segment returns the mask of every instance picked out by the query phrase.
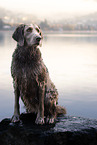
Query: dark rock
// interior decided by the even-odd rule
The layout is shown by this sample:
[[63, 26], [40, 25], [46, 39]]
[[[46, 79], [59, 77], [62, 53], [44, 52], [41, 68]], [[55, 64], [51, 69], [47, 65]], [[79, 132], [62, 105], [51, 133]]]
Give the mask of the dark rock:
[[17, 123], [11, 123], [11, 120], [9, 119], [5, 119], [0, 122], [0, 145], [97, 145], [97, 120], [92, 120], [79, 117], [62, 116], [57, 118], [56, 123], [51, 125], [47, 124], [43, 125], [37, 125], [34, 123], [36, 116], [37, 115], [31, 114], [22, 114], [20, 117], [21, 121]]

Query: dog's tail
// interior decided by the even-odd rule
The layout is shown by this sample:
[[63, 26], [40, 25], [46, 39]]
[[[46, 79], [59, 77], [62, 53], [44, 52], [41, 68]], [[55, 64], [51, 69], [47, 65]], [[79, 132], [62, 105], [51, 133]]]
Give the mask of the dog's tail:
[[64, 107], [57, 105], [56, 108], [57, 116], [64, 114], [66, 114], [67, 113], [65, 107]]

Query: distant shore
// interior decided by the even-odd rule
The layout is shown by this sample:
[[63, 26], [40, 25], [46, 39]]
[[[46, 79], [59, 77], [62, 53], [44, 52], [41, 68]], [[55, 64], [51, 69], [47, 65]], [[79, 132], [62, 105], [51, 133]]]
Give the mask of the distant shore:
[[[65, 31], [67, 30], [64, 31], [52, 31], [50, 30], [46, 31], [42, 30], [43, 34], [49, 34], [47, 35], [52, 34], [71, 34], [84, 35], [88, 35], [86, 34], [90, 35], [88, 34], [93, 35], [91, 34], [96, 35], [97, 35], [97, 31], [93, 31], [87, 30], [89, 31], [82, 31], [84, 30], [80, 31], [74, 30], [75, 31], [71, 30], [67, 31], [69, 30]], [[9, 31], [14, 31], [15, 27], [14, 29], [1, 29], [0, 32]]]
[[83, 35], [87, 34], [85, 35], [90, 34], [95, 34], [96, 36], [97, 32], [97, 31], [43, 31], [44, 34], [85, 34]]

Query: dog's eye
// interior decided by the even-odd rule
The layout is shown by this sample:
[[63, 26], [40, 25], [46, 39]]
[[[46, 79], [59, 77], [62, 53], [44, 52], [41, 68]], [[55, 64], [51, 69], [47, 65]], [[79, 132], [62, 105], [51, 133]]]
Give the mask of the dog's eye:
[[27, 32], [32, 32], [33, 30], [32, 26], [31, 28], [30, 26], [27, 30]]
[[40, 37], [42, 35], [40, 31]]
[[39, 29], [37, 28], [36, 29], [36, 30], [39, 34]]

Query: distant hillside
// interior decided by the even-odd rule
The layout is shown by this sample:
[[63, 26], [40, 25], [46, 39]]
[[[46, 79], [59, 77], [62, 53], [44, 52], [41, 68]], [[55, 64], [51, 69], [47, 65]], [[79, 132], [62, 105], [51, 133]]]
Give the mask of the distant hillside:
[[17, 13], [13, 12], [12, 12], [3, 8], [0, 7], [0, 17], [4, 22], [9, 23], [15, 24], [16, 23], [28, 23], [37, 22], [38, 20], [38, 18], [32, 14], [21, 13], [15, 12]]
[[7, 11], [3, 8], [0, 7], [0, 18], [3, 18], [7, 13]]
[[[24, 13], [14, 12], [10, 11], [0, 7], [0, 18], [6, 23], [14, 24], [21, 23], [37, 23], [39, 24], [42, 20], [36, 17], [35, 15], [31, 14]], [[97, 12], [93, 13], [88, 15], [76, 17], [72, 18], [73, 17], [67, 18], [65, 17], [64, 13], [62, 14], [57, 15], [57, 17], [60, 17], [60, 20], [55, 20], [57, 21], [53, 20], [57, 18], [55, 17], [50, 20], [47, 19], [48, 22], [52, 24], [76, 24], [82, 23], [83, 24], [97, 24]]]
[[97, 12], [90, 14], [83, 17], [84, 19], [89, 20], [89, 19], [92, 20], [97, 20]]
[[97, 24], [97, 12], [92, 14], [91, 14], [77, 18], [76, 17], [76, 22], [82, 22], [80, 23], [91, 24], [89, 25], [93, 24]]
[[92, 24], [97, 25], [97, 12], [94, 13], [82, 16], [77, 17], [70, 19], [65, 19], [65, 18], [60, 21], [60, 23], [64, 24], [62, 23], [75, 24], [90, 24], [91, 25]]

